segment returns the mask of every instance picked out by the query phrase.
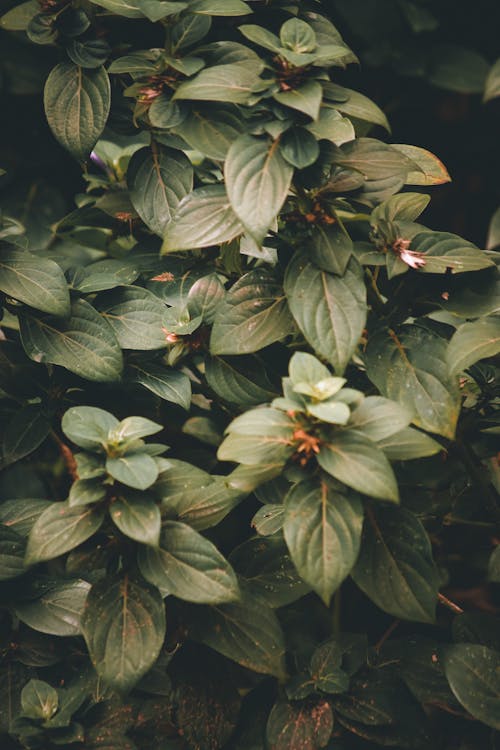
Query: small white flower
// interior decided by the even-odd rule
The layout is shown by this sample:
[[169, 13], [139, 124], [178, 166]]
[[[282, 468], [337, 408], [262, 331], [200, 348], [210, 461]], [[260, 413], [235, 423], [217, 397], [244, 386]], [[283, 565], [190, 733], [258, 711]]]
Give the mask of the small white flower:
[[423, 253], [412, 251], [409, 249], [411, 242], [410, 240], [406, 240], [402, 238], [397, 238], [393, 244], [392, 247], [395, 253], [399, 255], [400, 259], [410, 267], [414, 269], [418, 269], [426, 265], [426, 261]]

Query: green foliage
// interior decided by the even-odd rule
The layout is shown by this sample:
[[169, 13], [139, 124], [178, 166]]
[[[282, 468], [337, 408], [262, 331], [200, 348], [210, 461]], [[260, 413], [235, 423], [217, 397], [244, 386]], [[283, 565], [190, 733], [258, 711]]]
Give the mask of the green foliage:
[[[33, 0], [15, 5], [2, 0], [1, 39], [23, 54], [12, 90], [19, 99], [31, 93], [47, 119], [37, 125], [69, 174], [56, 190], [44, 189], [34, 160], [26, 186], [16, 172], [28, 145], [20, 138], [0, 174], [6, 209], [0, 214], [0, 595], [0, 742], [5, 749], [174, 750], [363, 750], [386, 746], [408, 750], [495, 750], [500, 728], [499, 550], [498, 393], [495, 387], [500, 330], [496, 260], [500, 236], [498, 210], [491, 221], [486, 250], [452, 232], [426, 228], [427, 190], [451, 180], [437, 156], [417, 145], [390, 143], [387, 115], [373, 100], [346, 85], [355, 56], [335, 24], [352, 31], [365, 61], [389, 66], [381, 39], [390, 39], [396, 55], [402, 21], [415, 46], [404, 50], [410, 70], [424, 34], [433, 35], [440, 21], [423, 1], [388, 3], [298, 0]], [[431, 84], [493, 100], [499, 96], [499, 62], [490, 65], [478, 52], [452, 44], [433, 46], [426, 63]]]

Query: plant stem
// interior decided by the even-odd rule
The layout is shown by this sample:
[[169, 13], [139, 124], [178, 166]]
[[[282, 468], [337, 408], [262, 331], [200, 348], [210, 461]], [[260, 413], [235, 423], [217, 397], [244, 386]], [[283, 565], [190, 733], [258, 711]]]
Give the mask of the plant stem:
[[400, 619], [395, 619], [383, 634], [375, 646], [375, 651], [379, 651], [387, 640], [392, 634], [400, 624]]
[[456, 614], [462, 614], [464, 611], [460, 606], [453, 602], [442, 594], [438, 592], [438, 599], [441, 604], [446, 607], [452, 611]]

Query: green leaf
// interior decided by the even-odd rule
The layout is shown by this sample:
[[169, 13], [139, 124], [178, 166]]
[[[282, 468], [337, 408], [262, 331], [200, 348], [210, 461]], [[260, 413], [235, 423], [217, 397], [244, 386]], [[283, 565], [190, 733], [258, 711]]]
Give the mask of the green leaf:
[[149, 122], [156, 128], [162, 129], [168, 129], [176, 127], [185, 121], [186, 117], [185, 107], [181, 104], [170, 100], [171, 99], [163, 94], [154, 99], [148, 111]]
[[142, 490], [148, 488], [154, 483], [158, 476], [158, 467], [153, 457], [145, 453], [131, 453], [114, 458], [108, 457], [106, 461], [106, 470], [116, 480], [132, 488]]
[[29, 535], [25, 558], [26, 565], [31, 565], [57, 557], [74, 548], [92, 536], [100, 527], [104, 518], [104, 511], [98, 508], [85, 506], [71, 507], [68, 502], [54, 502], [38, 518]]
[[470, 49], [453, 44], [439, 44], [432, 50], [429, 80], [434, 85], [448, 90], [466, 94], [482, 93], [489, 68], [488, 62], [482, 55]]
[[187, 48], [199, 41], [207, 34], [211, 27], [212, 20], [210, 16], [187, 13], [182, 15], [177, 21], [169, 30], [169, 35], [172, 46], [172, 54], [178, 54], [178, 52]]
[[269, 536], [281, 531], [284, 521], [284, 506], [281, 504], [266, 504], [256, 513], [252, 520], [252, 526], [260, 536]]
[[276, 395], [276, 390], [268, 378], [262, 364], [256, 357], [244, 356], [240, 357], [210, 357], [205, 363], [205, 374], [209, 387], [221, 398], [231, 403], [235, 403], [245, 407], [253, 406], [268, 402]]
[[156, 546], [159, 542], [161, 523], [160, 511], [154, 500], [142, 494], [120, 493], [113, 501], [109, 509], [110, 515], [113, 521], [123, 534], [136, 541], [146, 545]]
[[24, 687], [21, 693], [21, 702], [22, 714], [27, 717], [35, 720], [39, 719], [46, 720], [50, 719], [57, 711], [59, 702], [58, 694], [55, 688], [54, 688], [44, 681], [36, 679], [31, 679]]
[[0, 730], [4, 735], [10, 732], [12, 723], [15, 717], [19, 715], [21, 709], [20, 700], [20, 695], [23, 687], [30, 678], [32, 674], [32, 670], [22, 664], [18, 661], [11, 660], [6, 662], [2, 665], [0, 685]]
[[111, 92], [108, 74], [102, 66], [93, 70], [85, 70], [69, 62], [61, 62], [52, 70], [45, 85], [44, 102], [47, 120], [54, 135], [61, 145], [80, 161], [86, 160], [105, 127], [110, 107]]
[[360, 556], [352, 574], [354, 581], [377, 606], [398, 618], [428, 623], [434, 623], [439, 581], [438, 572], [432, 557], [431, 545], [426, 532], [419, 520], [410, 512], [403, 508], [378, 508], [371, 511], [365, 522]]
[[[483, 99], [484, 103], [500, 96], [500, 57], [491, 67], [487, 76], [484, 89]], [[2, 18], [0, 21], [0, 25], [2, 25]]]
[[370, 497], [395, 502], [399, 502], [399, 495], [396, 480], [391, 467], [385, 456], [375, 443], [356, 431], [347, 429], [333, 434], [327, 443], [321, 446], [317, 458], [319, 465], [332, 476], [352, 488]]
[[461, 643], [446, 647], [442, 659], [444, 670], [452, 691], [460, 702], [473, 717], [495, 729], [500, 729], [500, 653], [481, 645]]
[[282, 411], [268, 406], [247, 411], [232, 421], [227, 429], [228, 435], [219, 448], [218, 453], [219, 460], [237, 461], [244, 464], [256, 464], [284, 460], [293, 453], [293, 434], [296, 426], [292, 419]]
[[151, 148], [146, 147], [135, 152], [130, 161], [127, 172], [127, 181], [129, 189], [130, 198], [134, 207], [147, 226], [156, 234], [162, 236], [181, 200], [192, 191], [193, 183], [193, 171], [190, 161], [182, 152], [166, 148], [153, 143]]
[[131, 381], [141, 385], [162, 399], [178, 405], [187, 410], [189, 409], [191, 401], [191, 383], [188, 376], [184, 373], [160, 364], [148, 363], [132, 364], [128, 376]]
[[332, 710], [327, 700], [320, 698], [308, 703], [278, 701], [273, 707], [267, 721], [266, 736], [270, 750], [313, 750], [325, 747], [331, 735], [333, 728], [333, 717]]
[[212, 476], [183, 461], [169, 459], [170, 468], [162, 473], [154, 487], [155, 495], [161, 499], [161, 510], [163, 515], [174, 520], [185, 522], [196, 530], [203, 530], [217, 524], [244, 498], [246, 494], [227, 486], [226, 477]]
[[282, 436], [264, 436], [231, 434], [227, 436], [219, 448], [217, 455], [220, 460], [237, 462], [247, 465], [252, 465], [273, 463], [283, 465], [294, 452], [292, 441], [292, 432], [283, 430]]
[[304, 21], [296, 18], [292, 18], [287, 21], [281, 26], [280, 33], [280, 40], [283, 46], [298, 53], [307, 52], [311, 52], [315, 50], [317, 42], [315, 33], [311, 26]]
[[500, 245], [500, 206], [495, 212], [491, 218], [488, 230], [488, 235], [486, 245], [486, 250], [492, 250]]
[[407, 427], [402, 430], [382, 439], [377, 441], [378, 446], [385, 454], [390, 461], [397, 460], [408, 460], [426, 457], [433, 455], [443, 450], [442, 446], [428, 435], [416, 429]]
[[154, 488], [155, 494], [161, 499], [165, 499], [167, 507], [172, 502], [175, 508], [176, 503], [181, 500], [184, 495], [192, 492], [197, 493], [203, 488], [212, 483], [213, 480], [210, 474], [202, 469], [190, 463], [176, 459], [168, 459], [169, 467], [162, 472]]
[[490, 556], [488, 567], [488, 580], [495, 583], [500, 583], [500, 548], [498, 545], [493, 551]]
[[348, 234], [336, 225], [326, 225], [316, 224], [312, 230], [310, 241], [310, 255], [313, 262], [317, 266], [322, 270], [342, 276], [345, 274], [353, 249], [353, 244]]
[[29, 39], [36, 44], [43, 45], [49, 45], [54, 44], [57, 38], [58, 34], [57, 28], [55, 26], [53, 14], [43, 13], [37, 13], [30, 21], [27, 27], [26, 32]]
[[309, 116], [314, 121], [318, 119], [322, 100], [323, 92], [321, 85], [318, 81], [310, 80], [288, 91], [283, 91], [273, 94], [273, 98], [281, 104], [303, 113]]
[[120, 286], [132, 284], [137, 279], [139, 272], [135, 266], [127, 262], [111, 259], [105, 259], [88, 265], [84, 267], [78, 267], [71, 278], [71, 287], [84, 294], [111, 289]]
[[300, 577], [291, 559], [282, 537], [264, 537], [260, 536], [249, 539], [232, 551], [229, 559], [239, 576], [245, 579], [245, 587], [256, 596], [261, 598], [274, 608], [285, 606], [295, 601], [310, 591], [310, 587]]
[[8, 246], [0, 251], [0, 288], [5, 294], [41, 311], [64, 317], [70, 315], [70, 302], [69, 293], [64, 275], [60, 267], [54, 261]]
[[95, 301], [95, 306], [102, 316], [109, 324], [113, 330], [121, 348], [125, 349], [146, 350], [153, 350], [167, 347], [164, 330], [166, 307], [157, 297], [147, 290], [137, 286], [121, 288], [99, 296]]
[[350, 414], [350, 410], [346, 403], [338, 402], [319, 402], [321, 403], [307, 405], [306, 409], [308, 414], [312, 415], [322, 421], [334, 424], [344, 425], [348, 422]]
[[48, 500], [25, 498], [16, 498], [9, 500], [4, 500], [0, 505], [0, 523], [14, 531], [23, 538], [27, 537], [32, 527], [37, 519], [46, 508], [51, 504]]
[[72, 62], [84, 68], [91, 69], [97, 68], [104, 64], [111, 52], [111, 48], [105, 40], [99, 39], [89, 39], [83, 42], [76, 39], [70, 39], [66, 46], [66, 51]]
[[81, 634], [80, 619], [88, 593], [90, 584], [82, 580], [58, 580], [46, 581], [39, 581], [38, 592], [30, 599], [16, 602], [13, 606], [14, 613], [21, 621], [36, 631], [57, 636], [75, 636]]
[[228, 151], [224, 166], [224, 173], [228, 197], [235, 212], [250, 235], [259, 243], [263, 240], [278, 214], [287, 196], [293, 172], [293, 168], [283, 157], [279, 148], [279, 142], [247, 135], [241, 135], [232, 144]]
[[188, 115], [182, 122], [179, 129], [179, 133], [186, 142], [194, 149], [202, 153], [209, 158], [217, 160], [224, 160], [231, 144], [243, 131], [244, 125], [236, 109], [222, 106], [204, 105], [192, 106]]
[[16, 411], [11, 419], [4, 426], [2, 445], [2, 454], [0, 458], [0, 466], [6, 466], [27, 456], [40, 447], [47, 437], [51, 428], [50, 421], [39, 404], [29, 404]]
[[339, 722], [351, 732], [362, 735], [363, 738], [375, 741], [368, 744], [391, 746], [408, 750], [432, 745], [432, 738], [424, 712], [393, 669], [378, 666], [374, 668], [365, 668], [352, 678], [348, 693], [335, 695], [330, 698], [330, 703]]
[[498, 628], [499, 623], [498, 619], [495, 615], [476, 610], [459, 614], [453, 619], [452, 626], [452, 640], [459, 643], [472, 643], [484, 646], [500, 652], [500, 632]]
[[83, 300], [77, 300], [72, 305], [71, 316], [67, 321], [23, 316], [20, 320], [21, 339], [26, 352], [31, 359], [40, 362], [49, 362], [63, 367], [88, 380], [104, 382], [115, 381], [119, 378], [123, 367], [122, 353], [113, 331], [108, 324], [90, 304]]
[[280, 51], [281, 43], [280, 39], [274, 34], [267, 29], [254, 24], [245, 24], [238, 27], [238, 29], [247, 39], [264, 48], [276, 53]]
[[408, 426], [412, 415], [403, 407], [394, 401], [378, 396], [369, 396], [355, 409], [349, 422], [349, 428], [354, 428], [366, 437], [375, 442], [381, 441]]
[[214, 604], [232, 601], [239, 598], [239, 588], [235, 573], [230, 565], [212, 542], [184, 523], [168, 520], [163, 522], [159, 548], [142, 548], [139, 553], [139, 563], [142, 575], [162, 591], [184, 600], [196, 603]]
[[331, 640], [323, 644], [316, 649], [311, 659], [310, 666], [311, 675], [314, 679], [315, 687], [323, 692], [332, 694], [345, 692], [348, 688], [349, 684], [349, 676], [341, 667], [344, 651], [340, 644], [335, 640]]
[[379, 180], [396, 176], [404, 176], [409, 172], [416, 169], [414, 162], [400, 151], [392, 146], [372, 138], [359, 138], [335, 149], [333, 153], [333, 164], [360, 172], [368, 180]]
[[421, 704], [439, 704], [454, 708], [458, 706], [449, 687], [439, 659], [438, 644], [434, 639], [416, 635], [386, 642], [383, 647], [383, 658], [397, 662], [396, 668], [410, 690]]
[[133, 416], [124, 418], [109, 434], [109, 442], [116, 442], [129, 441], [132, 439], [147, 437], [158, 433], [163, 430], [163, 425], [157, 423], [142, 417]]
[[229, 354], [248, 354], [259, 350], [281, 339], [293, 332], [293, 324], [283, 291], [272, 270], [262, 267], [245, 274], [231, 287], [224, 300], [217, 309], [210, 340], [210, 351], [212, 355]]
[[191, 0], [189, 7], [189, 12], [217, 16], [238, 16], [250, 14], [252, 11], [249, 5], [242, 0]]
[[325, 97], [333, 102], [335, 107], [338, 111], [351, 117], [383, 127], [386, 131], [390, 133], [390, 127], [386, 116], [382, 110], [370, 99], [364, 95], [356, 91], [329, 82], [323, 84], [325, 91]]
[[298, 169], [303, 169], [314, 163], [319, 155], [319, 145], [314, 135], [304, 128], [296, 127], [298, 128], [290, 128], [283, 136], [280, 143], [281, 154], [283, 155], [289, 164]]
[[287, 496], [285, 502], [284, 536], [292, 559], [300, 575], [318, 594], [328, 607], [332, 596], [349, 573], [356, 560], [359, 550], [363, 520], [363, 509], [360, 500], [355, 497], [348, 498], [329, 487], [326, 482], [316, 483], [311, 480], [295, 485]]
[[106, 473], [105, 468], [105, 456], [103, 452], [99, 454], [99, 449], [95, 453], [79, 452], [74, 455], [78, 475], [81, 480], [86, 480], [100, 478], [104, 478]]
[[136, 0], [141, 11], [150, 21], [155, 22], [171, 15], [175, 15], [186, 9], [188, 6], [187, 2], [170, 2], [163, 0]]
[[321, 106], [319, 113], [318, 118], [305, 126], [308, 131], [314, 135], [317, 140], [326, 139], [339, 146], [347, 142], [352, 141], [355, 137], [355, 130], [351, 121], [347, 118], [342, 116], [338, 111], [327, 106]]
[[280, 147], [281, 153], [288, 163], [297, 168], [302, 169], [314, 163], [319, 155], [320, 151], [316, 138], [310, 131], [302, 127], [293, 127], [286, 131], [282, 137], [280, 143]]
[[[330, 378], [330, 372], [327, 367], [311, 354], [297, 351], [293, 354], [289, 363], [289, 371], [290, 379], [294, 387], [303, 384], [307, 384], [313, 387], [317, 384], [325, 381]], [[343, 378], [338, 380], [339, 390], [346, 381]]]
[[[86, 505], [102, 502], [106, 497], [106, 488], [103, 484], [101, 478], [93, 478], [89, 479], [79, 479], [72, 484], [68, 499], [68, 503], [70, 507]], [[104, 474], [104, 466], [103, 471]]]
[[7, 31], [25, 31], [27, 28], [30, 22], [40, 11], [40, 6], [37, 0], [27, 0], [27, 2], [23, 2], [15, 6], [5, 13], [0, 18], [0, 28], [1, 28]]
[[500, 316], [487, 316], [474, 321], [461, 324], [450, 340], [446, 354], [447, 363], [451, 374], [457, 374], [465, 370], [480, 360], [497, 355], [500, 351]]
[[249, 66], [246, 62], [218, 65], [204, 69], [194, 77], [183, 82], [176, 90], [173, 99], [177, 100], [182, 99], [208, 101], [217, 101], [225, 103], [242, 104], [247, 104], [255, 92], [265, 86], [259, 76], [264, 64]]
[[218, 306], [224, 298], [225, 294], [225, 289], [217, 274], [213, 273], [199, 279], [194, 283], [189, 291], [187, 299], [187, 307], [192, 320], [200, 315], [204, 323], [209, 325], [213, 323]]
[[120, 57], [114, 60], [108, 67], [108, 73], [117, 74], [130, 73], [134, 78], [142, 76], [153, 75], [157, 72], [157, 55], [148, 50], [144, 50]]
[[187, 8], [187, 2], [170, 2], [162, 0], [91, 0], [94, 4], [98, 5], [115, 14], [129, 18], [138, 18], [145, 17], [154, 22], [159, 20], [169, 15], [178, 13]]
[[64, 414], [61, 425], [64, 434], [73, 442], [81, 448], [94, 449], [101, 449], [103, 445], [107, 442], [109, 433], [119, 425], [118, 419], [108, 412], [100, 408], [87, 406], [79, 406], [68, 409]]
[[21, 575], [25, 572], [24, 558], [25, 548], [25, 540], [16, 532], [2, 523], [0, 526], [0, 581], [9, 580]]
[[82, 620], [82, 629], [92, 662], [103, 681], [120, 692], [128, 691], [149, 670], [156, 660], [162, 647], [165, 633], [165, 610], [161, 596], [157, 589], [142, 580], [131, 579], [127, 574], [106, 577], [93, 585], [88, 596]]
[[234, 508], [245, 498], [246, 493], [227, 487], [227, 478], [216, 476], [211, 483], [200, 492], [192, 493], [186, 493], [175, 505], [168, 500], [168, 513], [175, 510], [177, 519], [187, 523], [198, 531], [215, 526]]
[[406, 178], [406, 184], [413, 185], [436, 185], [450, 182], [451, 178], [445, 166], [432, 152], [416, 146], [404, 144], [390, 144], [395, 148], [400, 151], [410, 159], [419, 168], [414, 171], [410, 171]]
[[435, 333], [415, 325], [405, 325], [395, 331], [382, 331], [369, 338], [366, 354], [367, 374], [383, 395], [402, 404], [413, 416], [413, 421], [418, 427], [450, 438], [454, 436], [460, 405], [460, 397], [456, 379], [450, 377], [446, 363], [447, 342]]
[[430, 201], [430, 196], [418, 193], [413, 193], [409, 192], [392, 196], [374, 209], [371, 214], [370, 224], [375, 225], [381, 220], [391, 222], [396, 220], [408, 222], [412, 222], [416, 220], [425, 209]]
[[283, 633], [275, 612], [261, 601], [246, 594], [242, 601], [206, 608], [203, 613], [203, 622], [201, 626], [199, 609], [195, 610], [198, 627], [193, 634], [195, 638], [230, 659], [255, 672], [283, 677], [284, 673], [284, 657], [285, 647]]
[[188, 419], [182, 426], [182, 432], [195, 438], [201, 442], [214, 447], [218, 447], [222, 439], [221, 430], [216, 421], [209, 417], [199, 416], [195, 416]]
[[116, 14], [130, 18], [140, 18], [143, 14], [139, 7], [139, 0], [91, 0], [94, 4], [104, 8]]
[[244, 232], [244, 227], [234, 212], [223, 185], [212, 185], [196, 189], [182, 200], [166, 230], [161, 252], [165, 254], [173, 251], [206, 247], [224, 242], [228, 242]]
[[269, 461], [264, 461], [258, 464], [241, 465], [237, 467], [230, 473], [226, 479], [228, 487], [248, 494], [263, 484], [281, 475], [283, 468], [283, 460], [279, 455]]
[[411, 250], [422, 253], [425, 264], [418, 270], [429, 273], [446, 273], [449, 269], [453, 274], [481, 270], [485, 268], [494, 266], [494, 262], [482, 251], [473, 244], [452, 233], [442, 232], [425, 231], [418, 234], [412, 239]]
[[307, 259], [306, 255], [296, 254], [286, 270], [284, 286], [291, 313], [304, 336], [318, 356], [330, 362], [335, 368], [337, 374], [342, 374], [356, 348], [365, 324], [367, 311], [366, 300], [366, 290], [363, 279], [362, 269], [354, 259], [350, 260], [345, 273], [341, 278], [321, 270]]

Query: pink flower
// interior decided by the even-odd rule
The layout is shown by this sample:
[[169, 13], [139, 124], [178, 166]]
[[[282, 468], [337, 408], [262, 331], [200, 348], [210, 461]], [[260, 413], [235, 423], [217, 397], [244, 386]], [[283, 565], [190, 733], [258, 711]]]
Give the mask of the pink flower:
[[426, 265], [426, 261], [423, 253], [409, 250], [412, 241], [401, 238], [397, 238], [393, 243], [392, 248], [395, 253], [399, 255], [400, 259], [410, 267], [414, 269], [418, 269]]

